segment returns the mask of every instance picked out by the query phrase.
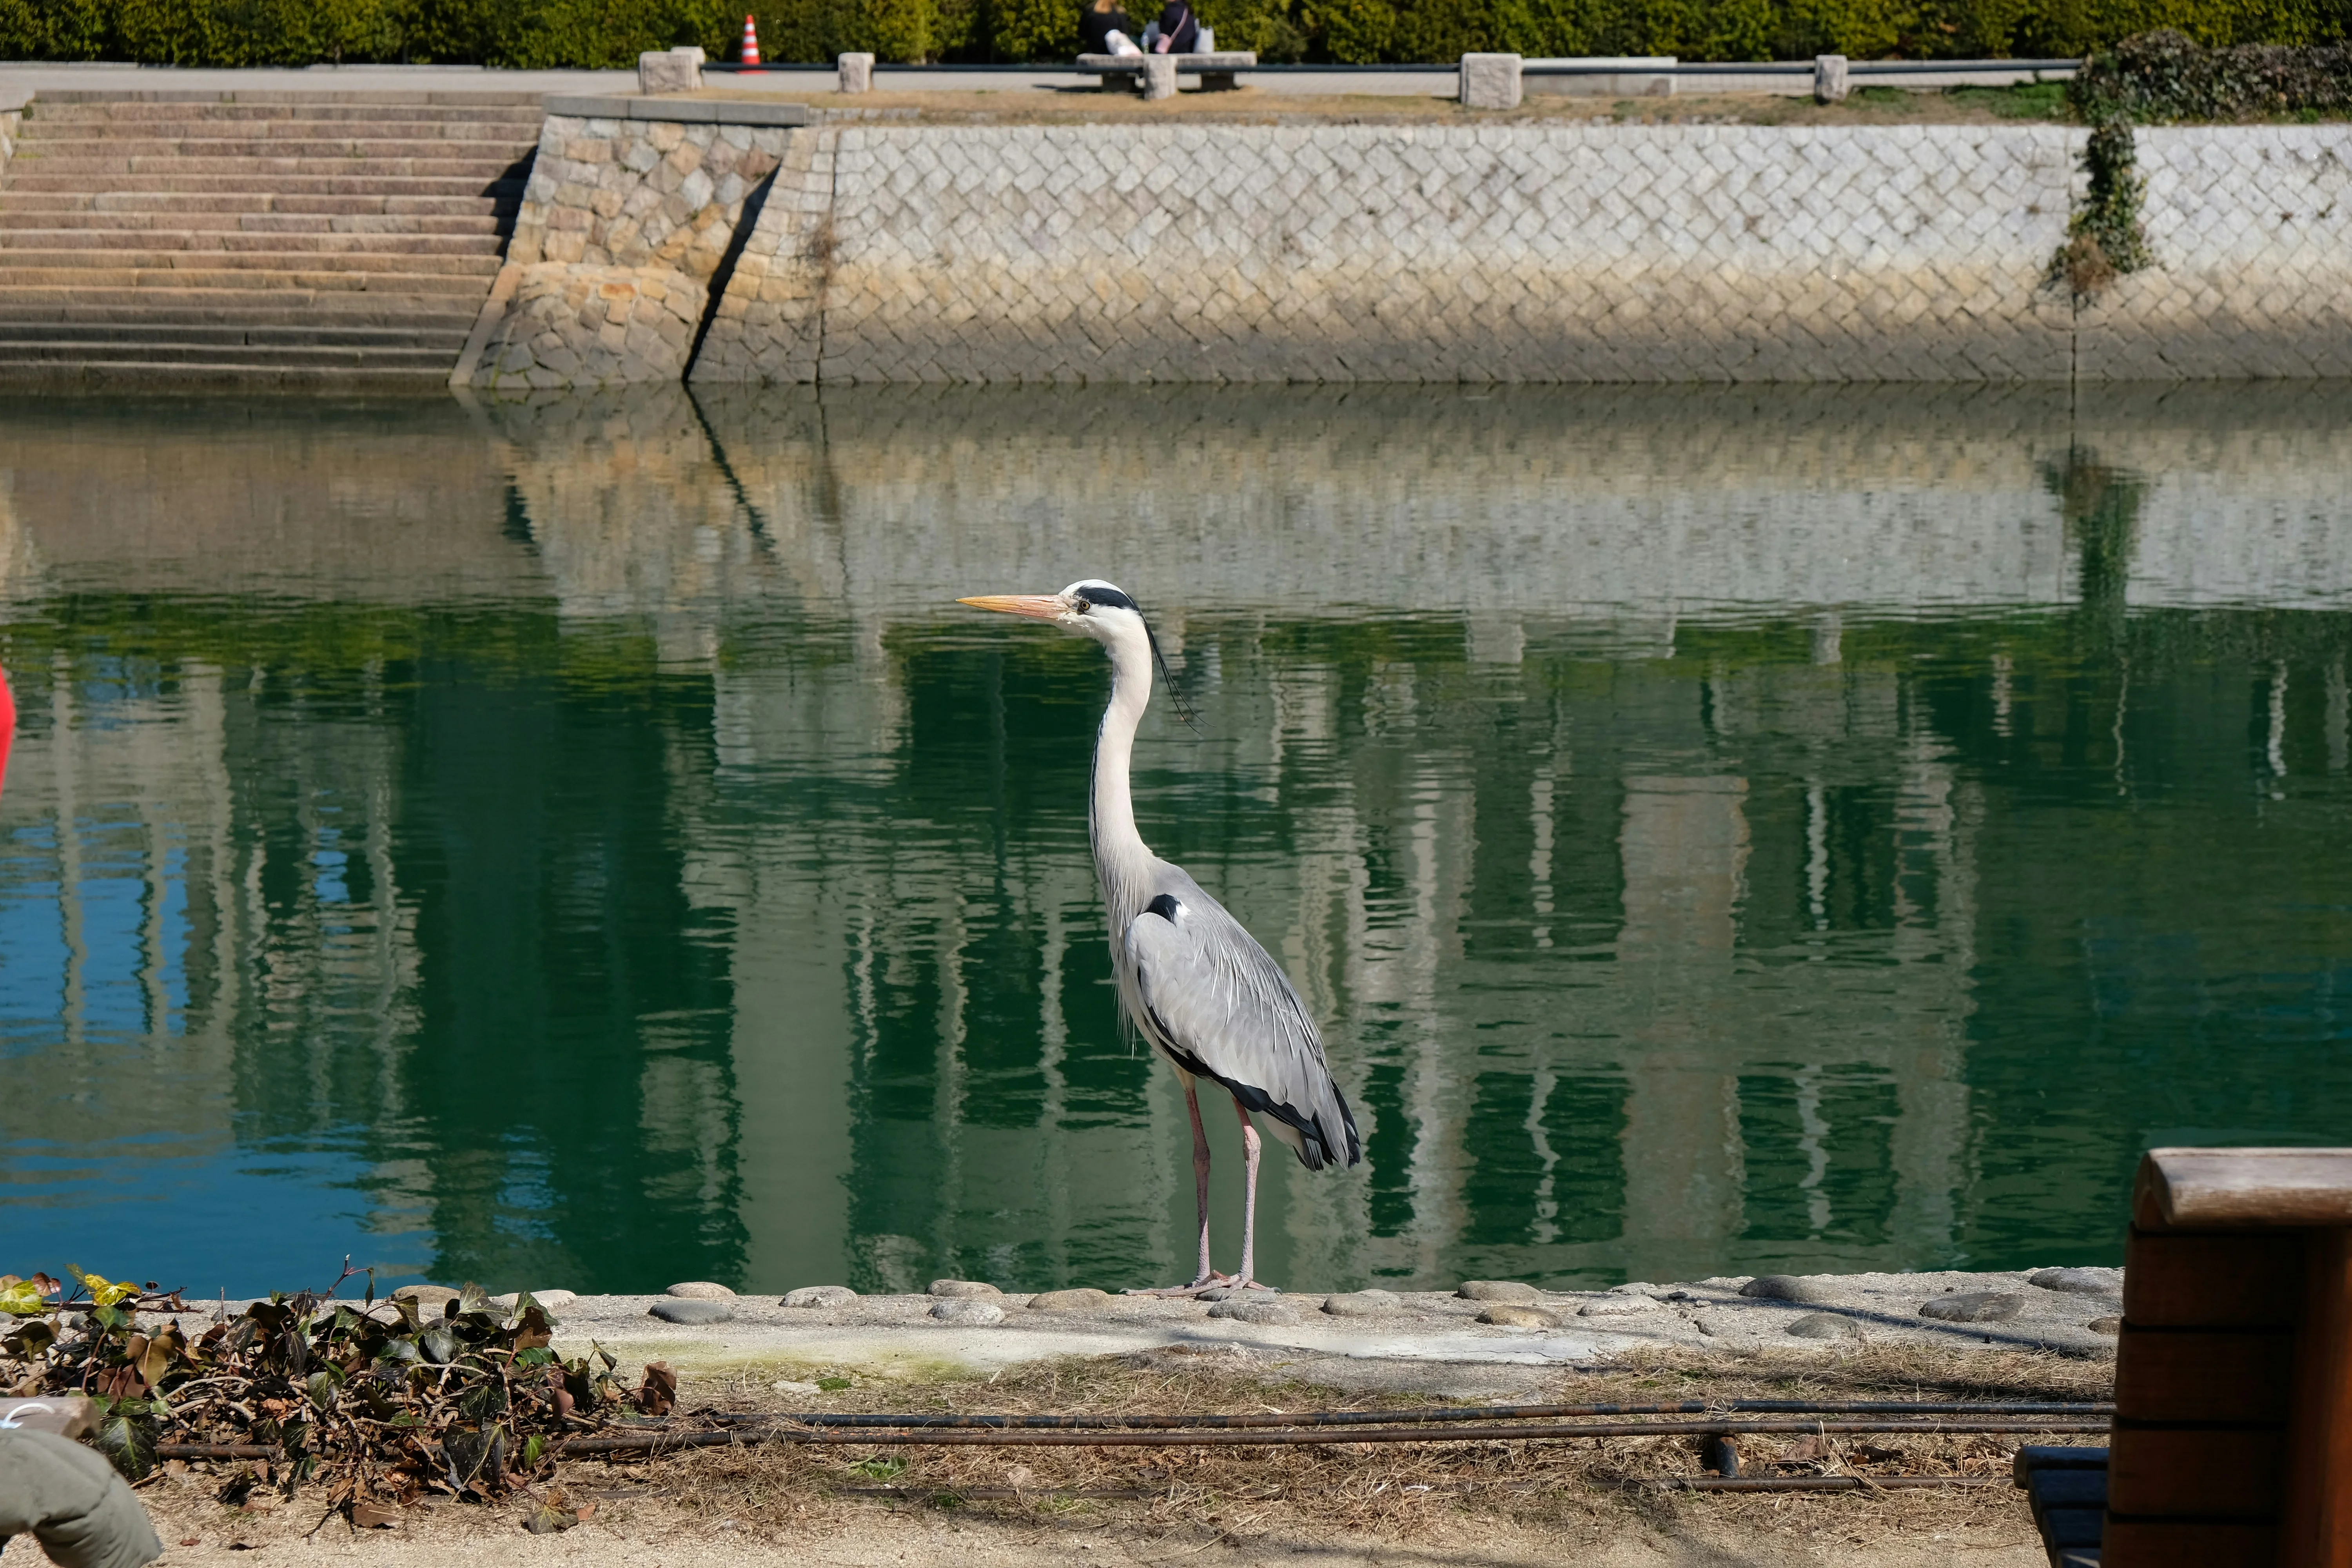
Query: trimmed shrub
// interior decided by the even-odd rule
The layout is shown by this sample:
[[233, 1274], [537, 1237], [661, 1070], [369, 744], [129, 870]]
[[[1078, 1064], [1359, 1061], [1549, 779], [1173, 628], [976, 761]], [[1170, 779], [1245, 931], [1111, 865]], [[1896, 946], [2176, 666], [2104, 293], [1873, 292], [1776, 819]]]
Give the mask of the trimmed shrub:
[[[2242, 54], [2243, 47], [2334, 44], [2346, 38], [2352, 0], [1197, 0], [1202, 16], [1226, 46], [1254, 49], [1268, 60], [1449, 61], [1465, 51], [1500, 49], [1534, 57], [1668, 54], [1689, 59], [1806, 58], [1819, 53], [1916, 58], [2075, 56], [2117, 47], [2132, 36], [2171, 28], [2183, 41], [2158, 65], [2116, 64], [2114, 90], [2183, 116], [2333, 110], [2341, 62]], [[132, 60], [188, 65], [303, 64], [336, 60], [476, 62], [515, 67], [629, 67], [639, 51], [691, 43], [726, 59], [739, 38], [742, 10], [720, 0], [0, 0], [0, 58]], [[849, 49], [868, 49], [886, 61], [1065, 59], [1074, 48], [1077, 0], [770, 0], [756, 13], [766, 54], [777, 61], [826, 61]], [[1139, 24], [1152, 0], [1136, 0], [1129, 11]], [[2184, 85], [2165, 88], [2156, 79], [2168, 70]]]
[[2337, 46], [2300, 48], [2251, 45], [2207, 50], [2181, 33], [2168, 30], [2127, 39], [2111, 51], [2094, 56], [2070, 85], [2069, 96], [2082, 118], [2095, 124], [2119, 120], [2150, 123], [2176, 121], [2231, 121], [2312, 113], [2341, 113], [2352, 109], [2352, 48]]

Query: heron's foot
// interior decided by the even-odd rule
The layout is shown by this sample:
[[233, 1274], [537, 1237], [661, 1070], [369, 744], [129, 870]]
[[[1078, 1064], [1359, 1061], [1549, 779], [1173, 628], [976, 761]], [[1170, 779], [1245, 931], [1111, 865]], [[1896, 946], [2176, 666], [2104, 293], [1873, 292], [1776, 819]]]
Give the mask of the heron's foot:
[[1213, 1272], [1187, 1285], [1155, 1288], [1129, 1288], [1122, 1294], [1166, 1298], [1185, 1298], [1196, 1296], [1212, 1289], [1234, 1288], [1237, 1285], [1233, 1276]]
[[1228, 1288], [1235, 1289], [1245, 1289], [1265, 1291], [1275, 1294], [1280, 1294], [1280, 1289], [1255, 1279], [1236, 1278], [1227, 1280]]

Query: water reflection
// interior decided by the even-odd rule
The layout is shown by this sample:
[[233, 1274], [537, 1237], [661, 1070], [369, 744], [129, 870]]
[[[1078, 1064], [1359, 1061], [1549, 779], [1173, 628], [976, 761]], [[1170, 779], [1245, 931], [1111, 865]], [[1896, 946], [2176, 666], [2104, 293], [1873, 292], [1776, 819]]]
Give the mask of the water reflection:
[[1185, 1265], [1192, 1210], [1181, 1100], [1118, 1035], [1082, 822], [1101, 669], [1091, 648], [966, 621], [950, 599], [1107, 574], [1143, 595], [1203, 718], [1197, 736], [1154, 714], [1137, 756], [1145, 834], [1244, 913], [1323, 1016], [1366, 1131], [1369, 1167], [1336, 1180], [1269, 1164], [1264, 1270], [1286, 1283], [1660, 1278], [1732, 1270], [2110, 1258], [2131, 1160], [2155, 1140], [2339, 1141], [2351, 1107], [2347, 651], [2352, 648], [2352, 397], [2333, 387], [2129, 394], [2090, 412], [2047, 390], [1209, 393], [642, 395], [543, 404], [17, 405], [0, 412], [0, 656], [17, 677], [26, 727], [0, 808], [0, 1193], [14, 1268], [126, 1255], [199, 1289], [287, 1283], [351, 1250], [403, 1273], [620, 1289], [689, 1277], [904, 1289], [953, 1272], [1028, 1286], [1128, 1283]]

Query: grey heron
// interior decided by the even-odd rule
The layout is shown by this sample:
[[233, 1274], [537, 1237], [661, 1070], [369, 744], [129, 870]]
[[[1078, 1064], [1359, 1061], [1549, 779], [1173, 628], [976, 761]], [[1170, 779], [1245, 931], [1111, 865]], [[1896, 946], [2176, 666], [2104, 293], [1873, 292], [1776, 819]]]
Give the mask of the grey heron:
[[[970, 597], [959, 603], [1047, 622], [1096, 638], [1110, 656], [1113, 685], [1097, 736], [1089, 810], [1091, 846], [1108, 921], [1114, 975], [1122, 1015], [1179, 1074], [1191, 1120], [1199, 1223], [1199, 1270], [1192, 1283], [1150, 1293], [1183, 1296], [1219, 1287], [1265, 1289], [1254, 1278], [1255, 1206], [1261, 1143], [1252, 1113], [1256, 1111], [1308, 1170], [1360, 1160], [1360, 1139], [1348, 1104], [1329, 1072], [1318, 1027], [1281, 967], [1233, 916], [1180, 868], [1154, 856], [1137, 832], [1129, 786], [1132, 743], [1150, 697], [1154, 665], [1166, 671], [1155, 639], [1133, 599], [1108, 582], [1082, 579], [1057, 594]], [[1230, 1091], [1241, 1121], [1247, 1177], [1241, 1268], [1236, 1275], [1222, 1275], [1212, 1268], [1208, 1225], [1210, 1152], [1195, 1087], [1205, 1077]]]

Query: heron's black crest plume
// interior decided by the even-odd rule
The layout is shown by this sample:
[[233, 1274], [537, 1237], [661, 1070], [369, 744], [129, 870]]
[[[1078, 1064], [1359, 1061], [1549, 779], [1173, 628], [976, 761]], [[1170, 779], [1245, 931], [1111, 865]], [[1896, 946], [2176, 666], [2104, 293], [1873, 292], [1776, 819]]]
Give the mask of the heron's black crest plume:
[[1135, 601], [1122, 591], [1105, 584], [1087, 584], [1076, 589], [1076, 595], [1087, 605], [1129, 609], [1143, 619], [1153, 658], [1169, 695], [1174, 711], [1181, 721], [1196, 734], [1201, 733], [1196, 713], [1177, 686], [1148, 618]]

